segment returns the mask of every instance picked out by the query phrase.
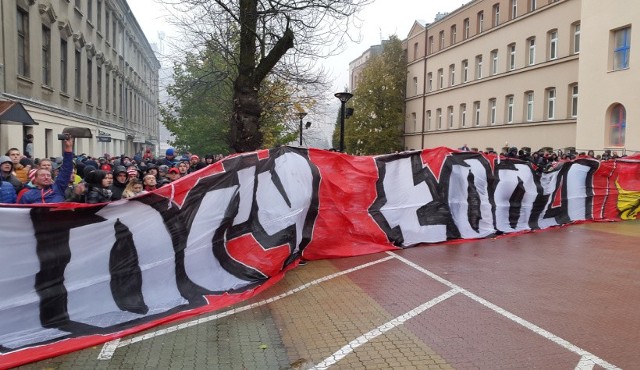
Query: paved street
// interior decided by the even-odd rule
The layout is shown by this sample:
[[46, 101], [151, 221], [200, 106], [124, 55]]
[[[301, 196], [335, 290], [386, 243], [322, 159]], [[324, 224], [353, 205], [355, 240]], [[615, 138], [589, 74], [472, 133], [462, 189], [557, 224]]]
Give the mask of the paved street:
[[231, 308], [160, 327], [110, 343], [28, 365], [24, 369], [305, 369], [313, 368], [352, 369], [632, 369], [640, 367], [640, 273], [639, 220], [614, 223], [588, 223], [515, 236], [413, 248], [396, 252], [333, 260], [313, 261], [290, 271], [283, 280], [264, 293]]

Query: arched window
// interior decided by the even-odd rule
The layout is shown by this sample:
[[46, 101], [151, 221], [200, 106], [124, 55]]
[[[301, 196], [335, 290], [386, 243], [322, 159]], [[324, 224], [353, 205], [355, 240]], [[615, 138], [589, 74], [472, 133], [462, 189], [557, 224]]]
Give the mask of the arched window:
[[623, 105], [617, 104], [612, 107], [610, 116], [609, 127], [609, 145], [614, 146], [621, 147], [625, 145], [626, 116], [626, 111]]

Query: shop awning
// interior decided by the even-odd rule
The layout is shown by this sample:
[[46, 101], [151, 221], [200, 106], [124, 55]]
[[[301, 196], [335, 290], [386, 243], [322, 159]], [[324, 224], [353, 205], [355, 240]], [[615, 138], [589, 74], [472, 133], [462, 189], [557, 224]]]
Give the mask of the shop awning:
[[22, 105], [21, 103], [10, 101], [0, 101], [0, 123], [30, 125], [37, 125], [37, 124]]

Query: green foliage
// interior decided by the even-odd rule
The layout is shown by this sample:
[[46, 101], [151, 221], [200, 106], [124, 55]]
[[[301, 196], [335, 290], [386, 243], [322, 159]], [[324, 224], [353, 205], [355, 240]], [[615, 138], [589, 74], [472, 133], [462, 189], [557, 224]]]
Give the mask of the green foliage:
[[348, 102], [355, 110], [353, 116], [345, 121], [345, 152], [361, 155], [382, 154], [403, 150], [402, 135], [403, 131], [406, 82], [406, 62], [401, 42], [397, 37], [393, 36], [383, 44], [383, 51], [380, 55], [370, 59], [361, 76], [361, 81], [354, 92], [354, 97]]

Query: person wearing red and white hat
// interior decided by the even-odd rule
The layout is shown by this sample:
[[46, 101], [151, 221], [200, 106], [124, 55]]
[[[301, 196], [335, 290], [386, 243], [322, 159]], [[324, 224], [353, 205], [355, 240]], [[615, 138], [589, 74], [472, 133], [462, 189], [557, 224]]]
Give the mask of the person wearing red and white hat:
[[196, 155], [195, 154], [190, 156], [190, 164], [189, 168], [188, 173], [191, 173], [206, 167], [206, 164], [200, 161], [200, 158]]

